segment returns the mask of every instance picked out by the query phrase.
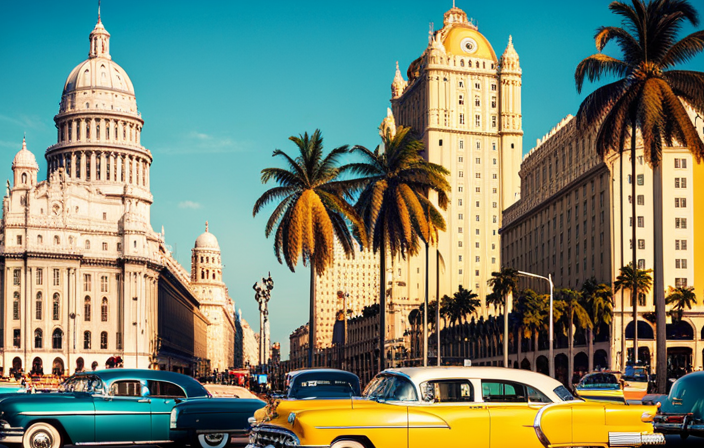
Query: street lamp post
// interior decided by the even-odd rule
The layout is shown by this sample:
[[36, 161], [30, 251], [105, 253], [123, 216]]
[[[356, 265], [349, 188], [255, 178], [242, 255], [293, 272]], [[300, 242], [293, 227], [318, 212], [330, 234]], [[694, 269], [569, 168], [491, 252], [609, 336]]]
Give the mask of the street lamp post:
[[138, 297], [134, 296], [133, 300], [135, 304], [135, 311], [133, 325], [135, 328], [135, 368], [138, 368], [138, 324], [137, 319], [138, 305], [137, 300], [138, 302]]
[[[553, 336], [554, 332], [553, 327], [553, 295], [554, 285], [550, 274], [546, 277], [535, 274], [522, 271], [516, 271], [520, 275], [542, 279], [548, 281], [550, 286], [549, 318], [549, 376], [553, 378], [555, 377], [554, 352]], [[505, 338], [508, 336], [505, 332]]]
[[274, 283], [269, 272], [268, 278], [262, 278], [260, 282], [254, 283], [253, 288], [255, 291], [255, 300], [259, 303], [260, 319], [259, 357], [259, 366], [266, 364], [264, 361], [266, 349], [266, 324], [268, 321], [268, 303], [270, 299], [271, 291], [274, 287]]

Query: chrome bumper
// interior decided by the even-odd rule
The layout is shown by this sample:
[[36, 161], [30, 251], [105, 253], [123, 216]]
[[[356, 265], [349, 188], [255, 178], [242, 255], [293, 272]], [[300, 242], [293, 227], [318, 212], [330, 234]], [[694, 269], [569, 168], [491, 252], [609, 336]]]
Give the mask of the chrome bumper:
[[24, 428], [18, 427], [4, 427], [0, 432], [0, 444], [21, 444], [25, 430]]
[[651, 433], [621, 432], [609, 432], [609, 447], [637, 447], [642, 446], [665, 445], [666, 442], [663, 434], [657, 433], [649, 434]]

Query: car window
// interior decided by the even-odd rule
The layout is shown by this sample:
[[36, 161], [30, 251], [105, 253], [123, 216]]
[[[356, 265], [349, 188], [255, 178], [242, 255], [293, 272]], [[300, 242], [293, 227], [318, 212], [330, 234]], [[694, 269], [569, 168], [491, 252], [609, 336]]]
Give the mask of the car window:
[[552, 391], [563, 401], [571, 401], [575, 400], [575, 397], [570, 393], [568, 389], [561, 385], [556, 388]]
[[339, 372], [327, 372], [319, 371], [301, 373], [292, 380], [288, 394], [289, 398], [328, 398], [358, 396], [360, 395], [359, 380], [355, 375]]
[[507, 381], [485, 380], [482, 383], [482, 393], [485, 402], [528, 402], [528, 397], [526, 391], [526, 386], [521, 384]]
[[186, 398], [186, 394], [181, 387], [175, 384], [169, 382], [161, 381], [148, 381], [148, 387], [150, 392], [150, 396], [154, 397], [167, 398]]
[[525, 386], [528, 394], [528, 398], [529, 402], [536, 403], [550, 403], [553, 401], [540, 391], [530, 386]]
[[93, 393], [95, 392], [102, 393], [103, 389], [102, 381], [98, 377], [81, 375], [72, 377], [67, 380], [61, 385], [60, 390], [62, 392], [82, 392]]
[[413, 383], [409, 379], [396, 375], [380, 375], [365, 389], [364, 396], [373, 399], [379, 400], [402, 401], [417, 401], [418, 399]]
[[448, 403], [459, 402], [474, 402], [474, 393], [472, 385], [468, 380], [457, 380], [443, 380], [423, 382], [420, 386], [422, 396], [422, 400], [428, 402]]
[[111, 395], [115, 396], [134, 397], [141, 397], [141, 385], [140, 381], [134, 380], [126, 380], [124, 381], [117, 381], [112, 383], [110, 390]]

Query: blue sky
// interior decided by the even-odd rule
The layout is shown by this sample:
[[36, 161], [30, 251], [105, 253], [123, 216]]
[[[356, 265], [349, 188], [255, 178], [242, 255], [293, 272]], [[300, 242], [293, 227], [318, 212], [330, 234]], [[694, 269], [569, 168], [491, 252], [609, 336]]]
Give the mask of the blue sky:
[[[152, 151], [152, 226], [159, 232], [162, 226], [178, 260], [189, 270], [191, 250], [207, 219], [221, 246], [225, 280], [231, 295], [247, 320], [258, 328], [257, 306], [250, 286], [270, 270], [275, 281], [270, 308], [272, 341], [280, 341], [287, 357], [289, 332], [307, 321], [308, 274], [301, 266], [294, 275], [276, 262], [271, 241], [264, 237], [265, 214], [252, 219], [252, 203], [267, 188], [259, 183], [260, 170], [274, 163], [270, 155], [275, 148], [292, 151], [288, 136], [321, 128], [328, 149], [345, 144], [373, 147], [378, 143], [377, 128], [388, 107], [396, 60], [404, 70], [427, 46], [429, 21], [440, 29], [444, 12], [452, 6], [452, 1], [370, 1], [340, 2], [304, 1], [288, 2], [103, 0], [102, 21], [111, 35], [111, 56], [131, 77], [145, 124], [141, 143]], [[64, 81], [72, 69], [88, 56], [88, 36], [96, 22], [97, 0], [0, 2], [0, 166], [8, 179], [11, 175], [11, 162], [26, 131], [28, 147], [40, 162], [40, 179], [47, 175], [43, 151], [57, 140], [52, 116], [56, 115]], [[593, 35], [599, 25], [619, 25], [619, 19], [608, 11], [609, 0], [563, 1], [552, 0], [485, 2], [458, 1], [457, 6], [468, 12], [500, 56], [511, 34], [523, 68], [523, 96], [524, 154], [565, 115], [575, 113], [583, 96], [576, 93], [573, 77], [577, 62], [594, 52]], [[691, 69], [704, 70], [704, 60], [701, 56], [688, 65]]]

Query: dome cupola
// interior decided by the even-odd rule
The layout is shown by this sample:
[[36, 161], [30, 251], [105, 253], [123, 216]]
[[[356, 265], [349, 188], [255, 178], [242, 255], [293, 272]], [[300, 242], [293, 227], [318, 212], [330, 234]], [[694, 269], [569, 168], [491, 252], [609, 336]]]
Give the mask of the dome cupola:
[[101, 20], [100, 11], [100, 7], [99, 5], [98, 14], [98, 21], [93, 31], [91, 32], [89, 37], [90, 41], [90, 47], [89, 58], [102, 57], [102, 58], [111, 59], [109, 52], [109, 43], [110, 35], [104, 27]]
[[194, 248], [192, 251], [191, 273], [192, 281], [198, 283], [222, 283], [222, 269], [220, 248], [217, 239], [213, 234], [209, 232], [208, 223], [206, 220], [205, 228], [205, 232], [196, 239]]
[[39, 168], [35, 156], [27, 149], [26, 142], [26, 138], [23, 138], [22, 147], [13, 159], [12, 168], [14, 175], [14, 186], [28, 188], [35, 185], [37, 182], [37, 175]]
[[195, 242], [195, 249], [210, 249], [219, 251], [220, 249], [219, 244], [217, 238], [213, 234], [209, 232], [208, 222], [206, 220], [205, 228], [205, 232], [198, 237]]
[[519, 57], [513, 45], [512, 40], [512, 36], [509, 36], [509, 41], [507, 46], [500, 60], [500, 72], [515, 72], [519, 73], [521, 72], [519, 60]]
[[408, 85], [408, 83], [404, 80], [399, 68], [399, 64], [397, 60], [396, 65], [396, 69], [395, 76], [393, 80], [391, 88], [392, 92], [392, 98], [397, 98], [401, 96], [405, 90]]

